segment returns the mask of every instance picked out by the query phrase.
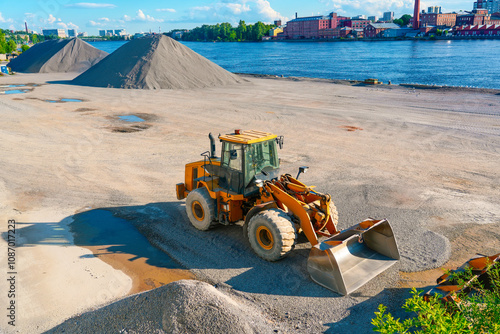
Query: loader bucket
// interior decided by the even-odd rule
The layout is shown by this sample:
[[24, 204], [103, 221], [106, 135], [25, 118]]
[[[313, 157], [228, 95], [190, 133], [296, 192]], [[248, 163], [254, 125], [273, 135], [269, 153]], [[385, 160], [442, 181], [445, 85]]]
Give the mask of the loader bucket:
[[308, 260], [308, 271], [312, 279], [317, 283], [340, 294], [345, 295], [351, 293], [394, 264], [399, 260], [399, 253], [392, 229], [388, 221], [384, 220], [367, 220], [323, 241], [312, 248]]

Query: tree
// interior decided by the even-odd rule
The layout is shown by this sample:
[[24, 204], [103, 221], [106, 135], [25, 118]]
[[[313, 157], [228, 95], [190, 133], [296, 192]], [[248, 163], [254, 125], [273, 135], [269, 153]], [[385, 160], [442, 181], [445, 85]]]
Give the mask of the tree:
[[401, 26], [405, 26], [412, 20], [412, 16], [408, 14], [404, 14], [398, 19], [396, 19], [392, 22], [396, 24], [397, 24]]
[[267, 33], [269, 29], [268, 28], [266, 32], [266, 26], [260, 21], [258, 21], [254, 26], [252, 30], [252, 40], [257, 41], [261, 40], [263, 36]]
[[247, 31], [247, 27], [245, 21], [241, 20], [240, 19], [238, 27], [236, 29], [236, 37], [238, 41], [245, 40], [246, 38]]
[[7, 45], [5, 37], [5, 33], [0, 29], [0, 53], [7, 53], [6, 50]]
[[12, 53], [17, 51], [17, 45], [14, 40], [13, 41], [12, 39], [7, 42], [7, 47], [5, 49], [6, 53]]
[[26, 51], [31, 47], [27, 46], [29, 45], [23, 44], [21, 47], [22, 52], [24, 53]]

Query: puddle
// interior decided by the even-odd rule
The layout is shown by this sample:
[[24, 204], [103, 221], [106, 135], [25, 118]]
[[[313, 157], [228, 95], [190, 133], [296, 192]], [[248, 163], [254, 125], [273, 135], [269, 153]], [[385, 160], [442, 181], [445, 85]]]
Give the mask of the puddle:
[[130, 294], [153, 289], [172, 282], [183, 279], [194, 279], [192, 273], [183, 268], [162, 251], [152, 246], [146, 238], [127, 220], [115, 217], [110, 211], [98, 209], [74, 215], [74, 221], [70, 225], [74, 238], [74, 244], [91, 250], [94, 256], [109, 264], [114, 268], [122, 271], [132, 278], [133, 286]]
[[72, 102], [83, 102], [83, 100], [79, 99], [62, 98], [58, 100], [45, 100], [45, 102], [53, 103], [57, 103]]
[[128, 115], [124, 116], [118, 116], [120, 119], [129, 122], [144, 122], [145, 120], [141, 118], [134, 115]]
[[64, 98], [59, 101], [64, 102], [81, 102], [84, 100], [78, 99], [74, 99]]
[[30, 90], [8, 90], [3, 93], [7, 95], [14, 94], [20, 94], [28, 92]]
[[12, 88], [20, 87], [24, 87], [28, 86], [24, 84], [20, 84], [18, 85], [13, 85], [4, 86], [2, 87]]

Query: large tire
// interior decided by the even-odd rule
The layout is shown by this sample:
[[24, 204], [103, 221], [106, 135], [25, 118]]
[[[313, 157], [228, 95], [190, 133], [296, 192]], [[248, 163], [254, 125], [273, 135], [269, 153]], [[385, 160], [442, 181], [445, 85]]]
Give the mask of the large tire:
[[197, 188], [189, 193], [186, 199], [186, 209], [187, 215], [192, 225], [196, 228], [200, 230], [205, 231], [213, 227], [217, 223], [214, 221], [215, 213], [215, 200], [211, 198], [206, 188]]
[[251, 247], [258, 256], [268, 261], [276, 261], [288, 255], [295, 245], [296, 237], [296, 232], [293, 224], [289, 217], [284, 211], [277, 209], [269, 209], [259, 213], [250, 219], [248, 226], [248, 237]]

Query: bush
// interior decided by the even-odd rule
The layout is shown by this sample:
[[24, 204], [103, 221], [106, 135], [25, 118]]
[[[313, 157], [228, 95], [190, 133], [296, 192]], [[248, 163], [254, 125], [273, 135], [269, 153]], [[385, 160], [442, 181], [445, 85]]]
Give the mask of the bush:
[[[387, 307], [381, 304], [371, 323], [375, 326], [374, 331], [382, 333], [427, 333], [431, 334], [448, 333], [500, 333], [500, 265], [489, 267], [489, 282], [485, 282], [486, 287], [476, 280], [470, 283], [474, 293], [469, 294], [461, 293], [457, 296], [459, 301], [458, 303], [440, 301], [439, 296], [432, 296], [427, 302], [421, 297], [422, 291], [417, 291], [414, 287], [411, 291], [411, 296], [402, 307], [405, 311], [414, 313], [412, 317], [401, 322], [400, 319], [395, 319], [390, 313], [386, 313]], [[473, 276], [471, 269], [463, 272], [452, 273], [450, 278], [462, 286], [468, 282]]]
[[24, 44], [21, 46], [22, 53], [23, 52], [27, 51], [30, 47], [28, 45]]

